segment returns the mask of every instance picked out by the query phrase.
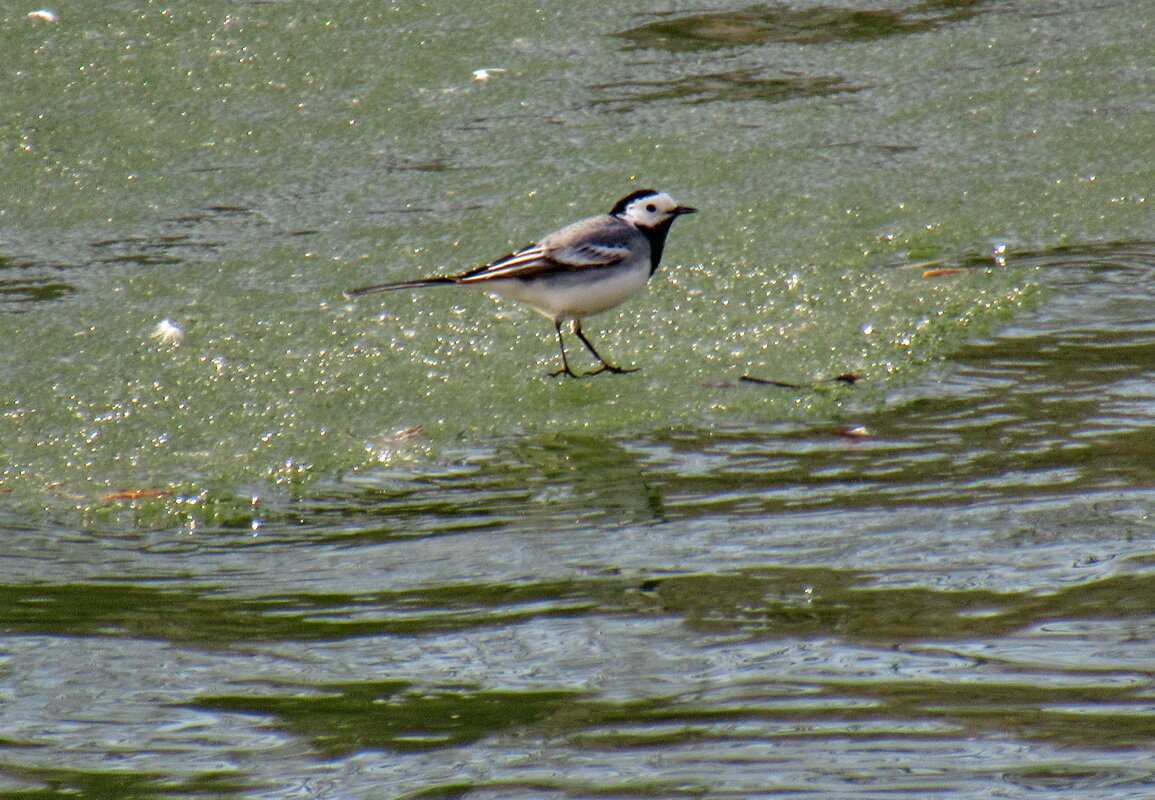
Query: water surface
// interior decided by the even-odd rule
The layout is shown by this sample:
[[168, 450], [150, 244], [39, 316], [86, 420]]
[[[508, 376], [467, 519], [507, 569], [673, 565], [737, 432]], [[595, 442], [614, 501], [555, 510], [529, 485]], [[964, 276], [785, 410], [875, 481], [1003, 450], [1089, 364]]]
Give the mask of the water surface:
[[[1154, 534], [1152, 242], [1149, 8], [1122, 3], [632, 4], [349, 4], [177, 5], [105, 3], [57, 9], [58, 22], [3, 11], [0, 236], [1, 429], [5, 457], [0, 474], [0, 792], [15, 797], [917, 797], [1143, 798], [1151, 794]], [[586, 325], [604, 352], [641, 372], [577, 382], [547, 379], [556, 358], [549, 322], [484, 296], [434, 292], [345, 302], [343, 288], [474, 266], [651, 184], [703, 210], [677, 225], [650, 292]], [[184, 332], [178, 343], [154, 335], [164, 319]], [[816, 386], [795, 389], [742, 382], [742, 376]]]

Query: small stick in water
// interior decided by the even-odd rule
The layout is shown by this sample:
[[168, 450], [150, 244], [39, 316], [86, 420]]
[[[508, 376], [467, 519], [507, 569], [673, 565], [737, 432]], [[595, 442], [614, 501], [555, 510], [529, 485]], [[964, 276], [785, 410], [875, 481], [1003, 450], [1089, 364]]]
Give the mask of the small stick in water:
[[852, 373], [847, 373], [835, 377], [806, 383], [792, 383], [759, 378], [748, 375], [741, 376], [740, 381], [754, 384], [796, 389], [805, 388], [814, 388], [823, 383], [839, 382], [854, 386], [863, 376]]

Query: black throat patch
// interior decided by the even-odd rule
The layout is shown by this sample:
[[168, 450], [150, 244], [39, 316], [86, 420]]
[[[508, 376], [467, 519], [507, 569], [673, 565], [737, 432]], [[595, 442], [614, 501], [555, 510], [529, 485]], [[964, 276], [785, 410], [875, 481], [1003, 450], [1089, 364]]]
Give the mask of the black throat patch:
[[643, 227], [638, 228], [646, 237], [649, 242], [651, 253], [651, 276], [658, 269], [669, 230], [676, 217], [671, 217], [651, 228]]

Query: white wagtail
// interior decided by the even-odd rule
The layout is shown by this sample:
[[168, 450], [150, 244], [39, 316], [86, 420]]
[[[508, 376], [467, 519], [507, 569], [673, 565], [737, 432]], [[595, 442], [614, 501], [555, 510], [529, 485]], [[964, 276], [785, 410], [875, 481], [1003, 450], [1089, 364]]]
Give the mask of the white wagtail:
[[585, 317], [613, 308], [642, 290], [659, 265], [669, 229], [677, 217], [697, 211], [693, 208], [679, 205], [666, 193], [643, 189], [620, 199], [609, 213], [583, 219], [545, 237], [536, 243], [463, 274], [382, 284], [346, 291], [348, 297], [387, 291], [443, 285], [459, 285], [482, 289], [526, 304], [555, 323], [563, 367], [549, 375], [579, 377], [569, 366], [561, 325], [568, 321], [573, 332], [600, 363], [600, 369], [585, 374], [634, 372], [607, 363], [583, 333], [581, 323]]

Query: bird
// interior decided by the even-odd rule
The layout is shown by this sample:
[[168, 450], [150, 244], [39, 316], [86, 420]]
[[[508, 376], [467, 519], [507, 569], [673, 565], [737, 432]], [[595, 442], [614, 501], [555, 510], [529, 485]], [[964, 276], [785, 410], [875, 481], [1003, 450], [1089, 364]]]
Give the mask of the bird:
[[[440, 276], [374, 285], [345, 291], [346, 298], [391, 291], [453, 285], [480, 289], [524, 304], [553, 321], [563, 366], [548, 376], [587, 377], [603, 373], [624, 374], [638, 369], [615, 366], [602, 357], [581, 328], [584, 318], [614, 308], [641, 291], [659, 267], [670, 226], [679, 217], [697, 212], [695, 208], [678, 204], [669, 194], [651, 189], [636, 190], [617, 201], [609, 212], [577, 221], [515, 252], [458, 275]], [[562, 330], [565, 323], [601, 365], [591, 372], [577, 373], [571, 368]]]

